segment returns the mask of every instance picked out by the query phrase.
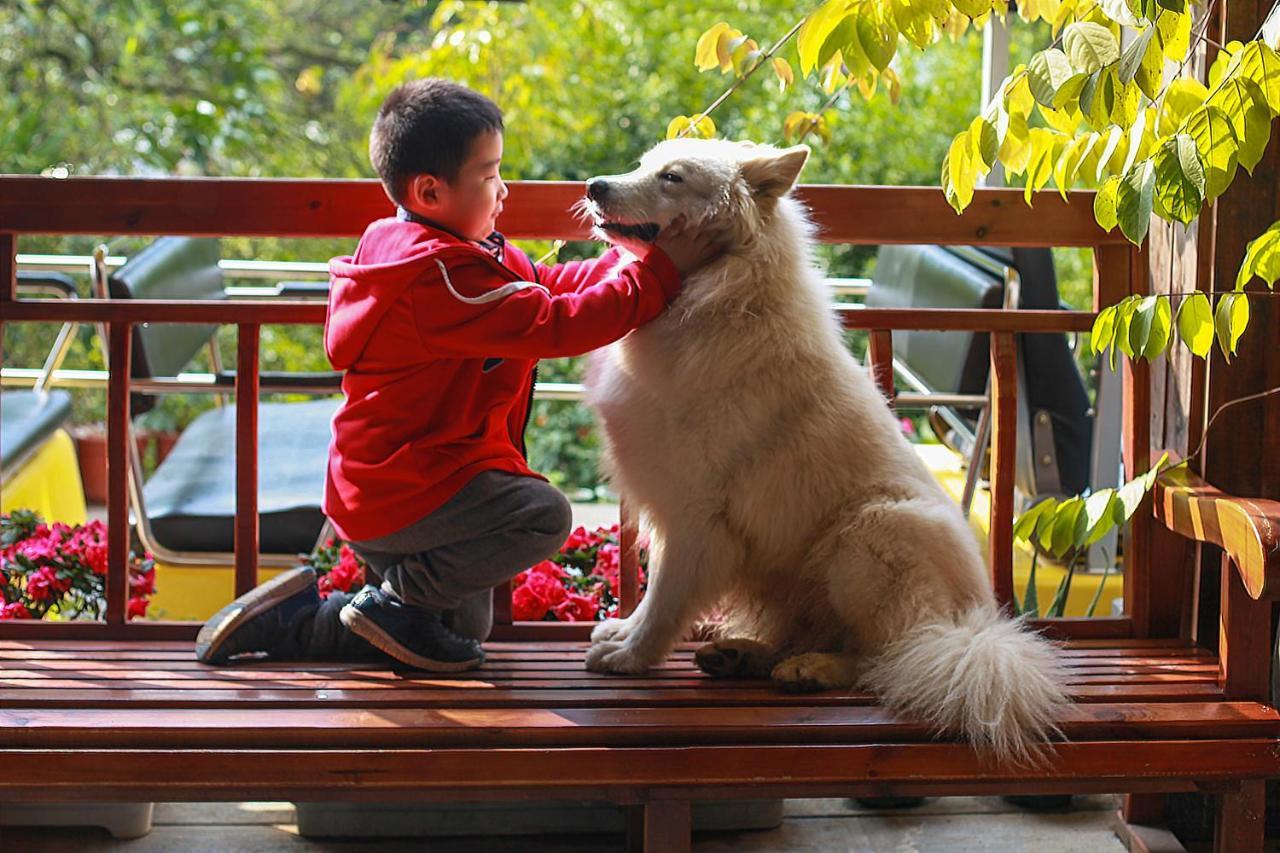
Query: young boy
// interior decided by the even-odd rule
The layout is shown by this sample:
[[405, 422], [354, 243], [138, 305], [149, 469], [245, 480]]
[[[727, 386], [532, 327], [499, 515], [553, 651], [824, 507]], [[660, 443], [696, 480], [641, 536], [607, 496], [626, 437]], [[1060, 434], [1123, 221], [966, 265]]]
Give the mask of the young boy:
[[352, 257], [334, 258], [324, 345], [334, 367], [345, 370], [343, 403], [334, 417], [324, 507], [338, 531], [367, 562], [381, 585], [368, 585], [353, 597], [335, 593], [321, 604], [311, 568], [292, 569], [238, 599], [210, 620], [196, 641], [199, 660], [214, 664], [248, 651], [282, 657], [343, 658], [381, 651], [412, 667], [445, 672], [473, 668], [484, 660], [480, 645], [492, 626], [491, 589], [559, 550], [572, 524], [570, 505], [558, 491], [527, 466], [523, 435], [529, 414], [537, 359], [578, 355], [608, 344], [659, 315], [678, 292], [683, 278], [719, 253], [707, 235], [675, 223], [649, 245], [629, 246], [639, 259], [623, 266], [617, 248], [595, 260], [548, 267], [534, 264], [494, 230], [508, 192], [499, 172], [503, 148], [503, 115], [489, 99], [460, 85], [434, 78], [400, 85], [382, 104], [370, 137], [370, 158], [399, 214], [370, 224]]

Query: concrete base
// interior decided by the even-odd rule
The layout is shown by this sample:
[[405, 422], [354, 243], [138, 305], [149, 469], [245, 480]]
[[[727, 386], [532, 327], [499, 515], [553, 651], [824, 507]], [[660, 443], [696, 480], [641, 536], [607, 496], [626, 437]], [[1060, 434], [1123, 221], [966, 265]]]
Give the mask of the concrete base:
[[104, 827], [115, 839], [139, 838], [151, 832], [154, 807], [154, 803], [0, 803], [0, 826], [43, 827]]
[[[552, 802], [510, 802], [445, 804], [435, 803], [296, 803], [298, 833], [305, 837], [486, 836], [504, 836], [624, 833], [626, 826], [624, 811], [608, 803], [574, 801]], [[693, 804], [692, 821], [694, 831], [772, 829], [783, 823], [783, 800], [717, 801]]]

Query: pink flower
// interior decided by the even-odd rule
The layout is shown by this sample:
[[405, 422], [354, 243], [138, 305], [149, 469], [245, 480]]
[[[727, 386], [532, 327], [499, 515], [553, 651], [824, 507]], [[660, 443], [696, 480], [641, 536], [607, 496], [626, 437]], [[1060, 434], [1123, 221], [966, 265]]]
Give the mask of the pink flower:
[[20, 602], [14, 602], [0, 607], [0, 620], [10, 620], [33, 619], [32, 614], [24, 604]]
[[916, 432], [914, 423], [910, 418], [904, 417], [899, 419], [899, 425], [902, 432], [905, 436], [909, 438], [914, 436]]
[[131, 573], [129, 584], [131, 594], [135, 596], [148, 596], [155, 592], [155, 573], [154, 568], [144, 572], [136, 571]]
[[38, 535], [19, 543], [18, 552], [32, 561], [45, 561], [57, 559], [61, 550], [61, 544], [52, 537]]
[[26, 591], [28, 596], [35, 601], [44, 601], [53, 597], [55, 593], [59, 592], [58, 588], [60, 584], [54, 571], [46, 566], [31, 574], [27, 578]]

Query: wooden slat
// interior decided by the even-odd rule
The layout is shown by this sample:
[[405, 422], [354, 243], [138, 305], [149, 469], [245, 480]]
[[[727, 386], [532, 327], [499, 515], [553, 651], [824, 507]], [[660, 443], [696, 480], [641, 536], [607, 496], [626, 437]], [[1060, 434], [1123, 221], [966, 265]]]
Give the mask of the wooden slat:
[[892, 331], [883, 329], [874, 329], [869, 332], [868, 345], [868, 354], [872, 378], [891, 408], [896, 395], [893, 367], [893, 354]]
[[[373, 219], [394, 214], [378, 181], [205, 178], [139, 178], [75, 177], [57, 180], [27, 176], [0, 176], [0, 231], [45, 234], [181, 234], [215, 236], [357, 237]], [[869, 244], [930, 242], [979, 245], [1035, 245], [1078, 246], [1122, 243], [1120, 232], [1103, 232], [1092, 215], [1093, 192], [1073, 191], [1066, 202], [1046, 192], [1028, 209], [1018, 189], [978, 189], [966, 213], [957, 217], [937, 187], [889, 187], [805, 185], [797, 189], [798, 199], [810, 208], [822, 241]], [[509, 237], [587, 239], [589, 227], [569, 210], [585, 193], [579, 182], [514, 182], [508, 184], [511, 193], [498, 227]]]
[[[340, 797], [410, 791], [447, 793], [450, 800], [462, 799], [467, 791], [546, 797], [589, 791], [607, 799], [627, 791], [665, 791], [682, 796], [731, 796], [779, 785], [790, 791], [810, 784], [838, 791], [844, 786], [872, 781], [886, 791], [910, 782], [947, 792], [964, 783], [999, 783], [1016, 788], [1042, 781], [1045, 774], [1028, 768], [990, 765], [963, 744], [923, 743], [895, 747], [882, 744], [826, 745], [700, 746], [616, 751], [609, 748], [289, 750], [90, 750], [14, 749], [5, 752], [6, 773], [0, 775], [0, 792], [7, 801], [30, 799], [36, 791], [61, 798], [110, 799], [152, 790], [169, 800], [301, 799], [305, 791]], [[1058, 744], [1052, 770], [1055, 781], [1103, 781], [1120, 788], [1167, 779], [1230, 780], [1273, 772], [1275, 741], [1269, 737], [1223, 740], [1095, 741]]]
[[258, 506], [258, 431], [260, 326], [246, 322], [238, 326], [237, 345], [237, 368], [235, 380], [236, 419], [235, 453], [236, 471], [236, 491], [234, 541], [235, 560], [234, 571], [234, 588], [236, 598], [258, 586], [259, 521]]
[[1155, 515], [1167, 528], [1191, 540], [1213, 544], [1228, 552], [1237, 575], [1252, 598], [1280, 598], [1280, 501], [1257, 499], [1234, 498], [1223, 493], [1186, 468], [1177, 468], [1160, 475], [1155, 488]]
[[13, 233], [0, 232], [0, 303], [7, 303], [16, 300], [16, 283], [17, 265], [16, 261], [17, 247], [17, 235]]
[[1006, 609], [1013, 606], [1013, 550], [1014, 486], [1016, 471], [1017, 389], [1017, 362], [1016, 345], [1012, 334], [1000, 333], [991, 336], [991, 418], [992, 422], [991, 461], [991, 495], [989, 529], [989, 564], [996, 601]]
[[126, 620], [128, 592], [129, 530], [129, 503], [128, 490], [130, 403], [128, 383], [131, 370], [131, 351], [132, 325], [126, 322], [118, 322], [109, 326], [109, 365], [111, 369], [109, 378], [107, 419], [108, 481], [108, 572], [106, 584], [106, 623], [121, 626]]

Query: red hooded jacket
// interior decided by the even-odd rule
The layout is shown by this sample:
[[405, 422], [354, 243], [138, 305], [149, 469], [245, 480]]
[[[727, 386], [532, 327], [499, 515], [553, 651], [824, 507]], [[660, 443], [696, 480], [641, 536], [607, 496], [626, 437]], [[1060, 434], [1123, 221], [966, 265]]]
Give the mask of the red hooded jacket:
[[440, 507], [479, 472], [490, 469], [537, 477], [525, 460], [523, 435], [530, 409], [536, 359], [580, 355], [614, 341], [659, 315], [679, 290], [681, 276], [661, 250], [615, 271], [620, 255], [612, 249], [598, 259], [549, 267], [533, 264], [524, 253], [497, 240], [491, 251], [425, 223], [387, 218], [370, 224], [353, 255], [330, 261], [331, 285], [325, 331], [325, 350], [334, 368], [344, 370], [344, 401], [333, 417], [324, 509], [342, 537], [360, 542], [402, 529]]

